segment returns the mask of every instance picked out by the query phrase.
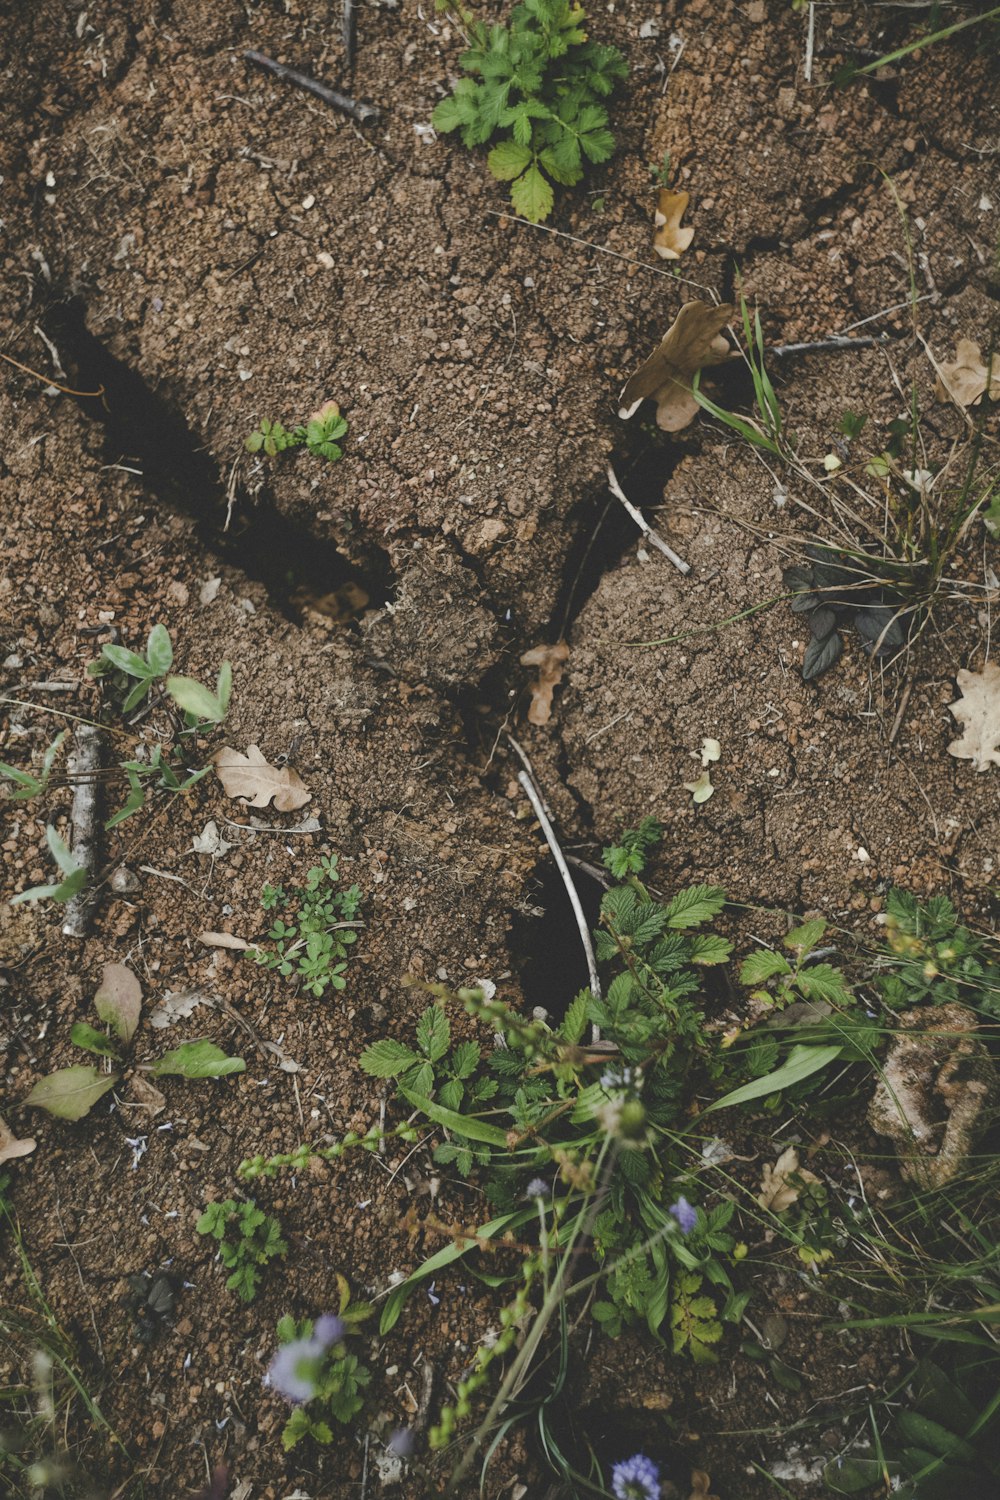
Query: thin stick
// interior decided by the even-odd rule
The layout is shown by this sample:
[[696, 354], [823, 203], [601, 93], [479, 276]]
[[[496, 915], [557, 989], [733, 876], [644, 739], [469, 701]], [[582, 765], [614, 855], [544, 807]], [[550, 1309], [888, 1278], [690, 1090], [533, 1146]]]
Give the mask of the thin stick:
[[521, 770], [517, 778], [529, 799], [536, 817], [540, 824], [564, 884], [572, 907], [587, 960], [591, 990], [596, 999], [601, 999], [601, 990], [595, 956], [586, 919], [566, 861], [532, 779], [526, 771]]
[[506, 732], [506, 739], [515, 752], [532, 782], [541, 801], [546, 813], [550, 820], [554, 817], [552, 812], [542, 792], [532, 764], [527, 754], [514, 736]]
[[910, 677], [905, 686], [898, 709], [888, 736], [888, 744], [893, 745], [902, 723], [905, 712], [909, 702], [913, 686], [913, 678]]
[[108, 410], [105, 398], [105, 388], [102, 384], [96, 391], [80, 391], [61, 384], [47, 376], [21, 363], [5, 353], [0, 352], [0, 358], [24, 373], [63, 393], [78, 397], [91, 398], [101, 398], [105, 409]]
[[342, 38], [345, 51], [347, 68], [352, 69], [355, 62], [357, 33], [356, 20], [356, 6], [353, 0], [343, 0], [343, 19]]
[[834, 351], [872, 347], [891, 342], [890, 338], [886, 333], [878, 336], [863, 336], [859, 338], [851, 338], [843, 336], [833, 336], [820, 340], [767, 347], [767, 354], [776, 358], [805, 352]]
[[369, 123], [379, 118], [380, 112], [376, 107], [353, 99], [331, 88], [308, 75], [279, 62], [251, 48], [244, 53], [245, 60], [273, 74], [280, 80], [312, 94], [328, 105], [344, 113], [360, 124]]
[[486, 208], [485, 213], [490, 216], [504, 219], [554, 236], [618, 260], [629, 265], [695, 288], [705, 294], [716, 305], [719, 301], [718, 295], [710, 288], [693, 280], [663, 269], [659, 266], [647, 263], [582, 238], [507, 212]]
[[811, 0], [808, 6], [808, 21], [804, 68], [804, 75], [806, 83], [811, 83], [815, 41], [815, 3]]
[[667, 545], [656, 531], [651, 527], [642, 514], [627, 498], [618, 481], [613, 467], [609, 465], [607, 471], [609, 490], [621, 503], [651, 544], [658, 550], [684, 575], [690, 573], [690, 565], [685, 562]]
[[[72, 852], [77, 863], [93, 875], [97, 862], [98, 801], [97, 797], [98, 777], [104, 744], [104, 731], [96, 726], [82, 725], [75, 731], [72, 772], [84, 778], [75, 784], [71, 808]], [[68, 904], [62, 929], [63, 935], [79, 938], [85, 936], [96, 909], [98, 897], [96, 888], [89, 888], [72, 897]]]

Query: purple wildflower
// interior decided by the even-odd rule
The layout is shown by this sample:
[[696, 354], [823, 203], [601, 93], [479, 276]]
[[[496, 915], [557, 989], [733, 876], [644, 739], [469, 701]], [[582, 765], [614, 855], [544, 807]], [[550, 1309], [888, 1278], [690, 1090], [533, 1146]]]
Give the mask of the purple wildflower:
[[695, 1228], [697, 1221], [697, 1210], [690, 1204], [683, 1194], [668, 1210], [671, 1216], [675, 1219], [683, 1234], [687, 1235]]
[[415, 1438], [411, 1429], [406, 1427], [393, 1429], [386, 1446], [387, 1451], [400, 1459], [407, 1459], [413, 1454], [415, 1447]]
[[525, 1197], [529, 1199], [548, 1198], [550, 1195], [551, 1190], [547, 1182], [539, 1177], [531, 1180], [528, 1184], [525, 1190]]
[[612, 1474], [612, 1490], [617, 1500], [659, 1500], [660, 1492], [660, 1475], [658, 1466], [643, 1454], [637, 1454], [613, 1466]]
[[311, 1336], [292, 1340], [280, 1346], [273, 1356], [267, 1372], [267, 1382], [292, 1404], [304, 1404], [314, 1397], [324, 1357], [331, 1346], [342, 1339], [344, 1332], [343, 1320], [331, 1315], [323, 1315], [317, 1321]]

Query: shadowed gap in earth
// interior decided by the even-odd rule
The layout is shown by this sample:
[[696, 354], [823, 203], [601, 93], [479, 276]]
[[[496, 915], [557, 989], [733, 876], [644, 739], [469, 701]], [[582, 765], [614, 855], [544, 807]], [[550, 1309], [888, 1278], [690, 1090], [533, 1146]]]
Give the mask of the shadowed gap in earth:
[[[572, 999], [589, 984], [589, 974], [575, 918], [562, 880], [551, 859], [547, 857], [538, 864], [526, 885], [526, 900], [537, 903], [534, 907], [521, 906], [512, 912], [508, 945], [520, 980], [526, 1010], [541, 1007], [547, 1012], [551, 1024], [556, 1025], [562, 1020]], [[590, 929], [598, 925], [603, 886], [578, 868], [573, 870], [573, 877]]]
[[52, 306], [44, 320], [46, 329], [58, 348], [75, 386], [91, 391], [103, 386], [104, 398], [75, 396], [81, 409], [105, 428], [104, 452], [107, 463], [135, 462], [142, 472], [142, 480], [155, 501], [194, 520], [200, 541], [215, 555], [265, 586], [274, 606], [289, 619], [298, 620], [297, 602], [361, 589], [370, 606], [383, 606], [391, 592], [395, 576], [383, 549], [369, 545], [364, 548], [364, 567], [354, 566], [332, 541], [278, 512], [272, 500], [263, 492], [241, 518], [243, 530], [223, 531], [227, 506], [224, 482], [212, 458], [199, 443], [179, 412], [126, 363], [116, 358], [87, 327], [84, 305], [72, 300]]

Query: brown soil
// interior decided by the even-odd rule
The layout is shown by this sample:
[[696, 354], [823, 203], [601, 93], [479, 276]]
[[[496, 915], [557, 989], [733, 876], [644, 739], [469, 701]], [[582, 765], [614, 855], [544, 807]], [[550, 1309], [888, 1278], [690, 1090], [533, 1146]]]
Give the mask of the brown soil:
[[[0, 595], [5, 760], [33, 764], [65, 714], [94, 713], [99, 691], [84, 671], [112, 626], [134, 648], [158, 619], [172, 632], [180, 671], [209, 680], [226, 657], [236, 678], [225, 742], [289, 759], [309, 787], [320, 833], [294, 833], [303, 814], [249, 816], [209, 777], [185, 798], [124, 823], [103, 853], [136, 877], [127, 893], [107, 887], [90, 936], [70, 941], [48, 907], [2, 918], [4, 1111], [39, 1147], [17, 1167], [12, 1198], [41, 1285], [129, 1452], [98, 1478], [156, 1498], [195, 1494], [217, 1462], [254, 1497], [359, 1495], [380, 1443], [357, 1429], [326, 1450], [280, 1451], [281, 1403], [261, 1386], [278, 1316], [328, 1308], [337, 1272], [371, 1295], [443, 1242], [435, 1223], [475, 1223], [484, 1209], [477, 1191], [433, 1173], [428, 1155], [354, 1158], [254, 1190], [287, 1227], [291, 1253], [250, 1309], [235, 1302], [193, 1224], [206, 1199], [230, 1195], [240, 1160], [377, 1123], [383, 1092], [355, 1063], [376, 1036], [407, 1036], [421, 1003], [400, 979], [491, 980], [516, 1003], [548, 948], [573, 949], [538, 903], [552, 894], [543, 847], [500, 737], [516, 724], [569, 844], [585, 857], [648, 812], [668, 826], [657, 882], [716, 881], [746, 905], [824, 914], [869, 941], [889, 883], [950, 893], [968, 920], [990, 920], [1000, 817], [991, 781], [948, 756], [955, 671], [986, 660], [997, 556], [978, 528], [931, 623], [903, 662], [880, 674], [851, 638], [843, 662], [817, 686], [799, 678], [806, 627], [782, 605], [665, 646], [636, 645], [713, 624], [781, 594], [781, 573], [810, 514], [732, 434], [700, 422], [675, 441], [617, 422], [614, 395], [689, 295], [732, 295], [737, 267], [774, 343], [821, 338], [879, 314], [891, 348], [776, 361], [785, 420], [813, 460], [830, 450], [845, 409], [868, 413], [874, 451], [913, 381], [942, 455], [961, 424], [932, 398], [933, 373], [910, 328], [906, 234], [885, 172], [910, 216], [921, 334], [940, 360], [966, 335], [989, 347], [998, 297], [995, 61], [964, 41], [940, 46], [841, 92], [827, 86], [843, 56], [888, 51], [907, 31], [884, 7], [818, 8], [813, 84], [803, 78], [804, 20], [783, 1], [680, 0], [593, 15], [595, 33], [625, 50], [633, 71], [612, 115], [619, 151], [583, 188], [559, 194], [551, 234], [512, 222], [479, 154], [421, 131], [457, 66], [458, 38], [417, 4], [364, 6], [354, 78], [346, 73], [332, 16], [303, 0], [242, 6], [196, 0], [97, 1], [4, 6], [0, 91], [0, 349], [77, 390], [107, 386], [108, 402], [55, 395], [8, 364], [0, 404], [0, 507], [7, 545]], [[774, 1494], [752, 1466], [773, 1467], [794, 1495], [820, 1494], [776, 1436], [807, 1414], [819, 1424], [807, 1461], [837, 1442], [845, 1392], [892, 1377], [902, 1346], [827, 1329], [828, 1305], [785, 1260], [761, 1272], [762, 1302], [788, 1322], [780, 1358], [803, 1377], [793, 1392], [728, 1343], [720, 1367], [695, 1373], [636, 1340], [586, 1343], [572, 1393], [586, 1429], [630, 1451], [649, 1443], [711, 1473], [722, 1500]], [[133, 966], [150, 1004], [167, 990], [202, 989], [227, 1005], [198, 1012], [196, 1031], [247, 1057], [247, 1074], [217, 1083], [167, 1082], [167, 1111], [150, 1123], [124, 1091], [77, 1126], [16, 1110], [38, 1076], [80, 1059], [67, 1039], [110, 959]], [[198, 942], [203, 929], [260, 937], [262, 883], [296, 883], [319, 851], [333, 850], [364, 893], [365, 922], [343, 997], [313, 1000], [236, 954]], [[476, 1282], [451, 1275], [435, 1303], [418, 1291], [389, 1339], [367, 1338], [372, 1429], [407, 1423], [429, 1362], [442, 1400], [499, 1308]], [[327, 397], [339, 400], [352, 426], [340, 464], [250, 459], [242, 440], [263, 416], [296, 422]], [[691, 195], [696, 238], [679, 282], [652, 257], [650, 164], [667, 152]], [[6, 803], [2, 850], [8, 891], [49, 879], [44, 828], [69, 812], [65, 789], [43, 804]], [[383, 122], [365, 131], [243, 64], [250, 45], [380, 104]], [[121, 1305], [127, 1275], [170, 1265], [185, 1282], [175, 1320], [144, 1348]], [[566, 636], [571, 658], [548, 726], [528, 726], [524, 649]], [[642, 546], [603, 486], [610, 455], [623, 482], [693, 569], [686, 578]], [[487, 1494], [546, 1493], [536, 1453], [515, 1436], [490, 1474]], [[695, 809], [687, 791], [704, 735], [722, 742], [713, 799]], [[234, 847], [215, 860], [191, 848], [210, 818]], [[837, 1127], [858, 1150], [876, 1149], [850, 1111]], [[3, 1304], [24, 1306], [23, 1282], [7, 1266]], [[135, 1061], [159, 1055], [161, 1038], [140, 1027]], [[740, 1145], [752, 1183], [768, 1140]], [[301, 1070], [282, 1073], [264, 1042], [276, 1042]], [[848, 1172], [832, 1151], [824, 1169], [850, 1192]], [[413, 1500], [437, 1488], [426, 1474], [406, 1481]], [[730, 371], [719, 379], [734, 401], [747, 394]], [[637, 37], [653, 13], [659, 39]]]

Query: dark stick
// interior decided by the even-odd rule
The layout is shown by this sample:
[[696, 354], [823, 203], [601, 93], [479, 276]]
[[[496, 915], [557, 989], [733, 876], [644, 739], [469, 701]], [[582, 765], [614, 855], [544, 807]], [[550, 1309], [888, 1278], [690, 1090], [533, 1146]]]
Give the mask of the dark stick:
[[374, 106], [354, 100], [323, 84], [306, 74], [280, 63], [253, 49], [244, 52], [245, 60], [273, 74], [280, 80], [310, 93], [332, 107], [344, 113], [361, 125], [376, 120], [381, 112]]
[[855, 337], [833, 336], [826, 339], [809, 342], [794, 343], [769, 347], [766, 352], [771, 356], [780, 357], [800, 353], [833, 350], [841, 350], [871, 347], [890, 342], [889, 335]]
[[356, 51], [356, 6], [353, 0], [343, 0], [343, 25], [342, 36], [346, 57], [346, 62], [348, 69], [353, 69]]

